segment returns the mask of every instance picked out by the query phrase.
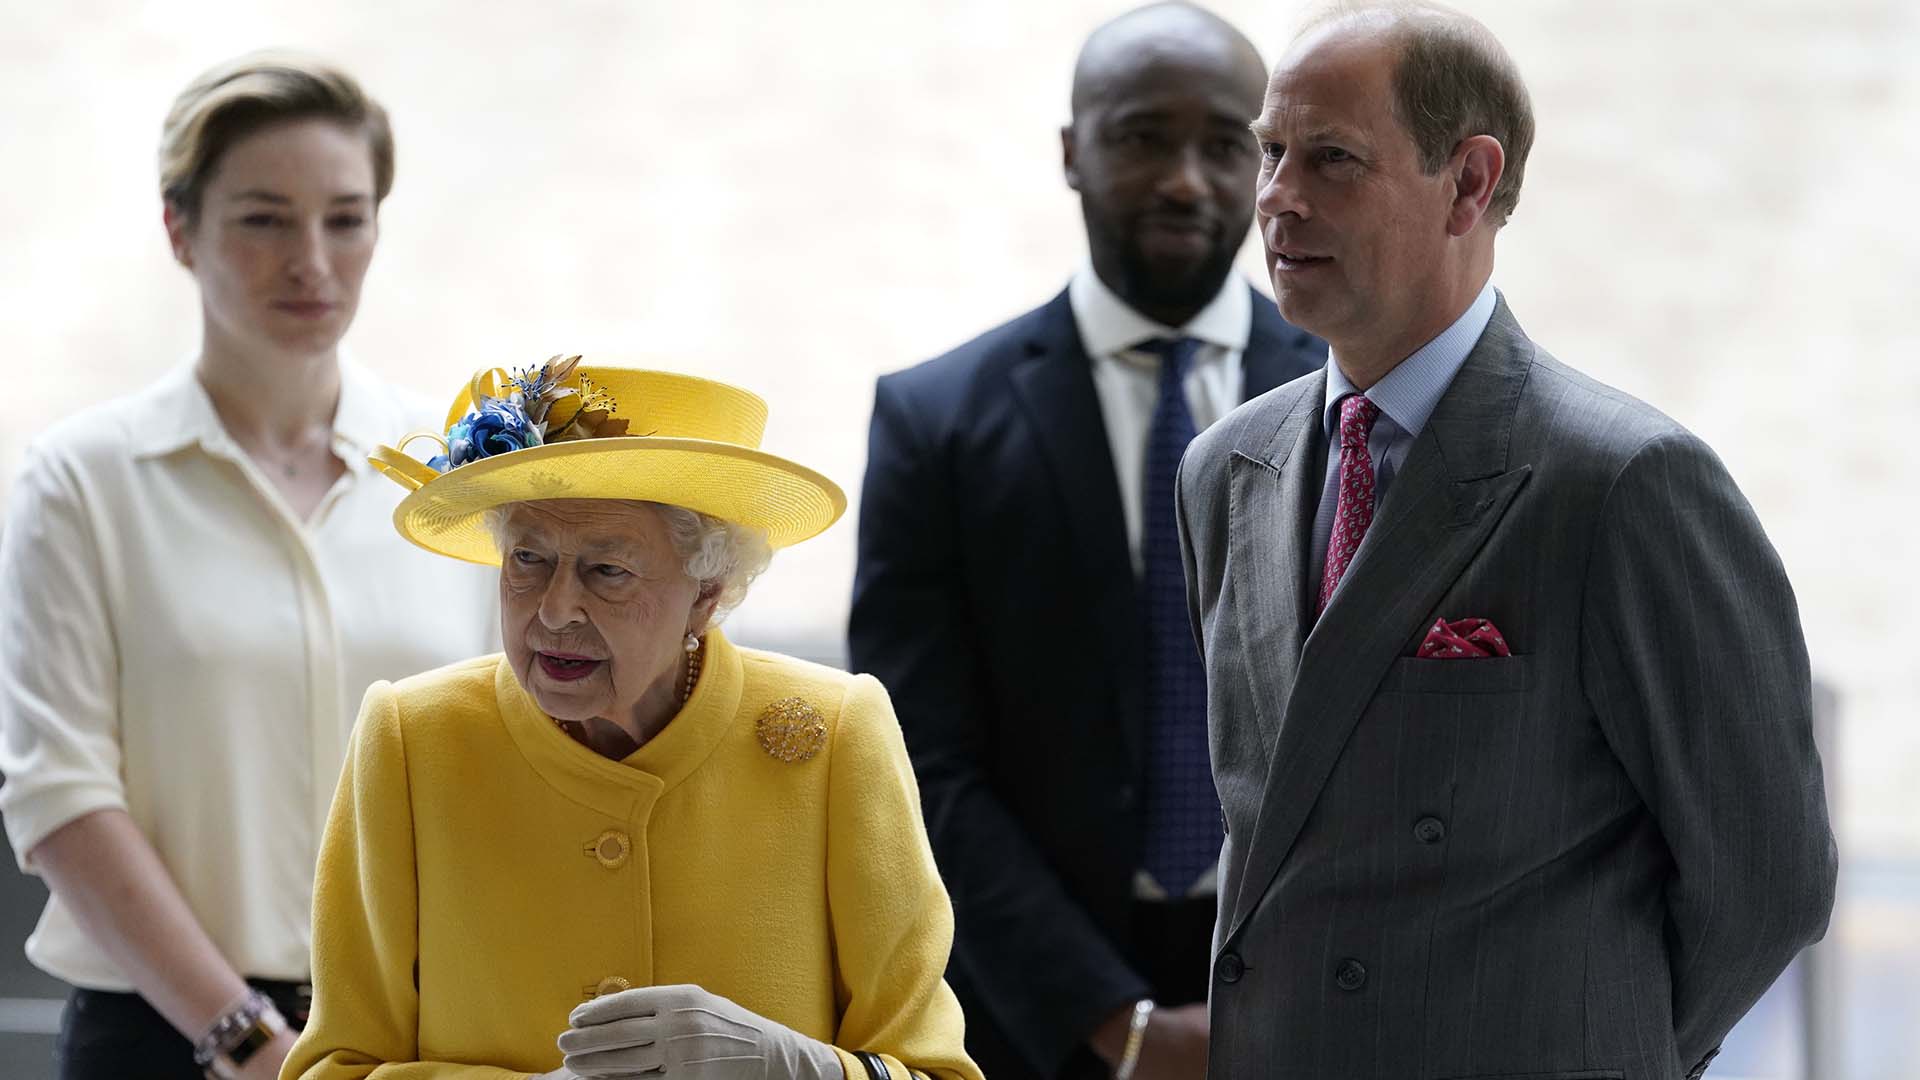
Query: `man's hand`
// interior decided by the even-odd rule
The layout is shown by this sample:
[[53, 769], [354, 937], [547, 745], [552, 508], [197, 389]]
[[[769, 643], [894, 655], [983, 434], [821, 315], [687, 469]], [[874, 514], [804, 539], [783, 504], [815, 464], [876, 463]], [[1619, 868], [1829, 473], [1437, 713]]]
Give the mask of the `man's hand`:
[[1150, 1017], [1134, 1074], [1135, 1080], [1198, 1080], [1205, 1076], [1208, 1057], [1209, 1024], [1207, 1007], [1203, 1002], [1181, 1006], [1156, 1008]]
[[[1155, 1008], [1150, 1016], [1133, 1075], [1136, 1080], [1198, 1080], [1205, 1075], [1209, 1026], [1205, 1003]], [[1134, 1007], [1129, 1005], [1108, 1017], [1089, 1040], [1089, 1044], [1111, 1069], [1117, 1068], [1121, 1061]]]
[[841, 1080], [845, 1070], [833, 1048], [693, 985], [636, 988], [599, 998], [573, 1009], [570, 1028], [557, 1039], [567, 1069], [587, 1080], [633, 1077], [642, 1074], [674, 1080], [762, 1080], [767, 1076], [798, 1080]]

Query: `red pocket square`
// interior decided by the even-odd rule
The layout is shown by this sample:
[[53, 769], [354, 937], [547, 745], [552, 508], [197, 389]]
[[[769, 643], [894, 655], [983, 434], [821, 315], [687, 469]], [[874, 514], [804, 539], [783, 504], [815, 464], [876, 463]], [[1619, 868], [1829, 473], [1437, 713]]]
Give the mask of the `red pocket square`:
[[1469, 618], [1454, 621], [1438, 620], [1428, 632], [1417, 653], [1420, 658], [1451, 658], [1506, 657], [1512, 655], [1503, 634], [1487, 619]]

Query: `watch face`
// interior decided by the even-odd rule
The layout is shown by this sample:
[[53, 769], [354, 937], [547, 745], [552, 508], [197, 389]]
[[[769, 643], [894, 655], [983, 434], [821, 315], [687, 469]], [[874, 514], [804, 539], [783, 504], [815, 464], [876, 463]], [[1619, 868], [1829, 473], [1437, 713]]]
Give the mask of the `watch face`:
[[288, 1027], [271, 1000], [256, 991], [246, 1001], [217, 1020], [210, 1031], [195, 1045], [195, 1062], [215, 1076], [237, 1075], [237, 1070]]
[[265, 1017], [258, 1018], [236, 1044], [225, 1055], [236, 1065], [244, 1065], [252, 1056], [273, 1039], [275, 1032], [270, 1029]]

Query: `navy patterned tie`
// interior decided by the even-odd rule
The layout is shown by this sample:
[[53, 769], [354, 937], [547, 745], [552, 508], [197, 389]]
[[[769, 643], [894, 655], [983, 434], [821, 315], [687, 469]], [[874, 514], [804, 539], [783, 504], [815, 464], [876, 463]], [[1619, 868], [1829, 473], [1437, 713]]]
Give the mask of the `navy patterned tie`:
[[1205, 674], [1192, 636], [1176, 524], [1174, 482], [1179, 459], [1197, 432], [1184, 392], [1184, 379], [1202, 342], [1191, 338], [1149, 340], [1134, 348], [1161, 357], [1157, 398], [1148, 433], [1143, 512], [1143, 590], [1147, 627], [1147, 767], [1145, 869], [1170, 896], [1182, 896], [1217, 860], [1222, 840], [1220, 809], [1211, 775], [1207, 737]]

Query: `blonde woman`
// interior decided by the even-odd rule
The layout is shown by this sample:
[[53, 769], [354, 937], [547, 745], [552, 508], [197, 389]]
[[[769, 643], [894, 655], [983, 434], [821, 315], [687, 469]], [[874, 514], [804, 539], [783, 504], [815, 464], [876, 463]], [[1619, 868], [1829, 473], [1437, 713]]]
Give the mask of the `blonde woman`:
[[174, 256], [198, 284], [203, 338], [197, 355], [143, 391], [79, 411], [35, 440], [12, 490], [0, 552], [0, 812], [22, 868], [45, 877], [53, 896], [26, 950], [34, 964], [74, 985], [55, 1051], [62, 1080], [275, 1076], [306, 1011], [312, 866], [355, 709], [365, 686], [491, 647], [494, 615], [485, 580], [399, 542], [388, 523], [396, 498], [365, 462], [368, 449], [397, 428], [434, 426], [430, 412], [338, 357], [378, 238], [378, 210], [393, 181], [393, 143], [384, 111], [341, 71], [302, 57], [257, 54], [211, 70], [179, 96], [166, 120], [160, 159], [164, 222]]

